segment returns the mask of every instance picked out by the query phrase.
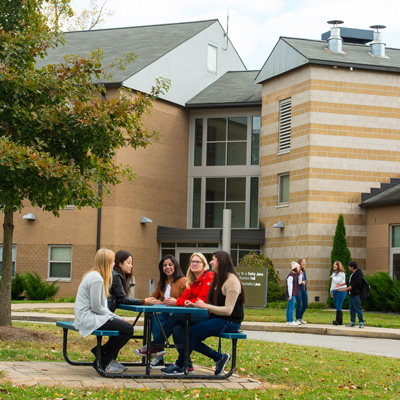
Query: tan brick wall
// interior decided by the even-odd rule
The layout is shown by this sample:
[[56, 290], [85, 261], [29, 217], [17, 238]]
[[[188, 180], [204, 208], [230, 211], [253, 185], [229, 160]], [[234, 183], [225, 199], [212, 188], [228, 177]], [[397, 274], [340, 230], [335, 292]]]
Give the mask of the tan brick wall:
[[[116, 187], [112, 187], [110, 195], [105, 200], [102, 208], [101, 247], [107, 247], [115, 251], [122, 249], [129, 251], [133, 254], [134, 270], [136, 281], [135, 296], [140, 298], [148, 296], [150, 278], [158, 279], [159, 246], [156, 237], [157, 225], [186, 228], [187, 211], [188, 151], [189, 125], [189, 112], [182, 107], [163, 101], [156, 101], [151, 115], [146, 115], [143, 119], [147, 131], [158, 130], [162, 137], [159, 141], [154, 140], [146, 149], [122, 149], [117, 154], [116, 163], [130, 163], [138, 178], [131, 182], [125, 181]], [[60, 210], [60, 219], [27, 204], [21, 214], [15, 213], [14, 243], [17, 247], [17, 272], [24, 272], [30, 270], [37, 271], [46, 280], [48, 271], [48, 244], [68, 244], [73, 246], [72, 275], [71, 282], [59, 283], [60, 289], [59, 296], [75, 296], [79, 283], [84, 272], [92, 266], [96, 247], [97, 209], [86, 208], [82, 210]], [[22, 215], [33, 211], [37, 217], [35, 221], [22, 220]], [[154, 221], [150, 224], [140, 224], [140, 219], [143, 215]], [[107, 95], [116, 95], [111, 89]], [[4, 219], [0, 215], [0, 224]], [[1, 230], [0, 241], [3, 234]]]
[[[307, 66], [263, 83], [262, 127], [261, 138], [260, 221], [266, 229], [266, 239], [265, 252], [272, 260], [284, 279], [289, 271], [290, 261], [303, 257], [307, 258], [310, 297], [311, 301], [318, 295], [324, 302], [327, 292], [331, 250], [338, 214], [344, 214], [349, 248], [353, 259], [357, 261], [362, 269], [370, 268], [370, 261], [366, 265], [367, 253], [366, 211], [359, 208], [361, 194], [399, 175], [400, 148], [398, 144], [400, 111], [397, 100], [400, 90], [397, 74], [366, 71], [352, 71], [325, 67]], [[279, 101], [290, 97], [292, 102], [292, 122], [291, 149], [289, 153], [278, 155]], [[288, 206], [278, 206], [278, 174], [290, 172], [290, 201]], [[271, 227], [281, 220], [286, 225], [283, 230]]]

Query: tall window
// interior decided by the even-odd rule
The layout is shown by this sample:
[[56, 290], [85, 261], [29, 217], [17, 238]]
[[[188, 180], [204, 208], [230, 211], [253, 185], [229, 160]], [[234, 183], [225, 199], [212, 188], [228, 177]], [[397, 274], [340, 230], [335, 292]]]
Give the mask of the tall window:
[[50, 245], [49, 248], [49, 274], [48, 272], [49, 279], [71, 279], [72, 254], [72, 246]]
[[195, 125], [194, 146], [194, 166], [201, 166], [202, 164], [202, 160], [203, 138], [203, 119], [196, 119], [195, 121]]
[[398, 281], [399, 279], [400, 281], [400, 225], [393, 225], [391, 228], [391, 247], [390, 251], [391, 255], [391, 261], [392, 277], [396, 277]]
[[286, 173], [284, 174], [278, 175], [278, 203], [281, 204], [288, 204], [289, 202], [289, 175], [290, 174]]
[[210, 44], [209, 43], [208, 47], [207, 68], [208, 72], [213, 74], [217, 74], [217, 47], [214, 46]]
[[252, 122], [251, 143], [251, 165], [259, 165], [259, 159], [260, 141], [261, 119], [260, 117], [252, 117]]
[[290, 151], [291, 139], [291, 98], [280, 101], [279, 126], [279, 142], [278, 153], [285, 153]]
[[[12, 247], [12, 276], [15, 276], [16, 268], [16, 247], [14, 244]], [[0, 245], [0, 277], [2, 274], [2, 270], [3, 252], [3, 247], [4, 246]]]
[[233, 118], [209, 118], [207, 121], [207, 166], [246, 165], [247, 155], [247, 117], [235, 117]]

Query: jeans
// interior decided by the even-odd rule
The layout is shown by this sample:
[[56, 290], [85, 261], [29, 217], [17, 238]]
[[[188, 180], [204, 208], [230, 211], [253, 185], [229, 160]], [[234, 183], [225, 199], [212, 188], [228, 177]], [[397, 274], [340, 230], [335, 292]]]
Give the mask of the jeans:
[[307, 291], [299, 291], [299, 296], [295, 296], [297, 305], [296, 308], [296, 320], [301, 320], [308, 306], [308, 295]]
[[288, 304], [286, 312], [286, 322], [293, 322], [293, 314], [295, 306], [295, 296], [292, 296], [291, 300], [290, 301], [288, 297]]
[[120, 319], [114, 318], [109, 320], [104, 324], [100, 327], [96, 329], [101, 330], [119, 330], [119, 336], [110, 336], [108, 341], [103, 345], [101, 347], [101, 352], [102, 368], [104, 369], [126, 343], [132, 338], [133, 334], [133, 326], [127, 322], [123, 321]]
[[[218, 336], [222, 331], [227, 332], [236, 332], [240, 329], [241, 323], [234, 323], [221, 318], [212, 318], [208, 316], [194, 326], [189, 329], [189, 356], [194, 350], [210, 358], [216, 362], [221, 359], [221, 354], [211, 348], [202, 342], [207, 338], [213, 336]], [[175, 364], [180, 368], [184, 368], [184, 357], [185, 353], [183, 349], [179, 349], [179, 356]], [[184, 343], [184, 339], [179, 343]]]
[[[159, 336], [161, 331], [161, 329], [159, 325], [155, 316], [156, 315], [153, 315], [152, 320], [152, 331], [153, 339]], [[170, 313], [157, 313], [157, 315], [163, 327], [166, 321], [166, 320], [170, 318]]]
[[360, 296], [358, 295], [354, 296], [350, 295], [349, 298], [349, 304], [350, 312], [351, 322], [355, 323], [356, 319], [356, 313], [357, 315], [360, 323], [364, 323], [363, 314], [361, 308], [361, 303]]
[[347, 292], [346, 291], [342, 292], [339, 292], [338, 290], [333, 290], [332, 292], [333, 298], [335, 305], [337, 311], [342, 311], [342, 306], [347, 294]]

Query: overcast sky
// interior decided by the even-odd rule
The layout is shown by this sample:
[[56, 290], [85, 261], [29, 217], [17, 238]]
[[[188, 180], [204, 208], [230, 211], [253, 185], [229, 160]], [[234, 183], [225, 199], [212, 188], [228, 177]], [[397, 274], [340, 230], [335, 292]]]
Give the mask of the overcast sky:
[[[229, 9], [229, 37], [248, 69], [260, 69], [263, 65], [280, 36], [285, 36], [312, 39], [321, 39], [321, 34], [329, 30], [328, 20], [344, 20], [344, 27], [363, 29], [369, 29], [369, 25], [383, 25], [387, 27], [383, 32], [383, 39], [388, 47], [400, 48], [400, 0], [242, 0], [202, 0], [198, 1], [164, 0], [107, 0], [106, 8], [114, 12], [113, 16], [108, 18], [102, 28], [111, 28], [218, 19], [226, 31], [227, 15]], [[88, 8], [90, 0], [72, 0], [72, 6], [76, 8], [81, 7]]]

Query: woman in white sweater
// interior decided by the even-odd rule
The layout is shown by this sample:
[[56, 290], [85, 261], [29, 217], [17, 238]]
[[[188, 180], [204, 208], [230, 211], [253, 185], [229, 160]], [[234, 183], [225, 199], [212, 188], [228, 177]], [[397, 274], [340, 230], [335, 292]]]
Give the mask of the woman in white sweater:
[[[115, 255], [113, 251], [104, 248], [97, 251], [94, 262], [94, 266], [83, 278], [79, 286], [74, 309], [75, 319], [74, 326], [84, 338], [91, 334], [95, 330], [119, 330], [119, 336], [110, 337], [108, 341], [101, 348], [101, 365], [96, 358], [92, 366], [98, 371], [104, 371], [111, 374], [120, 374], [123, 370], [121, 365], [115, 363], [113, 356], [133, 337], [133, 327], [108, 309], [107, 302], [107, 298], [109, 294], [109, 289], [112, 283], [112, 272], [114, 264]], [[94, 347], [91, 352], [96, 355], [96, 347]]]
[[346, 291], [342, 292], [338, 290], [346, 288], [346, 276], [344, 267], [340, 261], [335, 261], [333, 267], [333, 272], [330, 277], [332, 280], [330, 291], [330, 294], [334, 301], [336, 309], [336, 320], [332, 321], [334, 325], [342, 325], [343, 321], [342, 314], [342, 306], [345, 299], [347, 293]]

